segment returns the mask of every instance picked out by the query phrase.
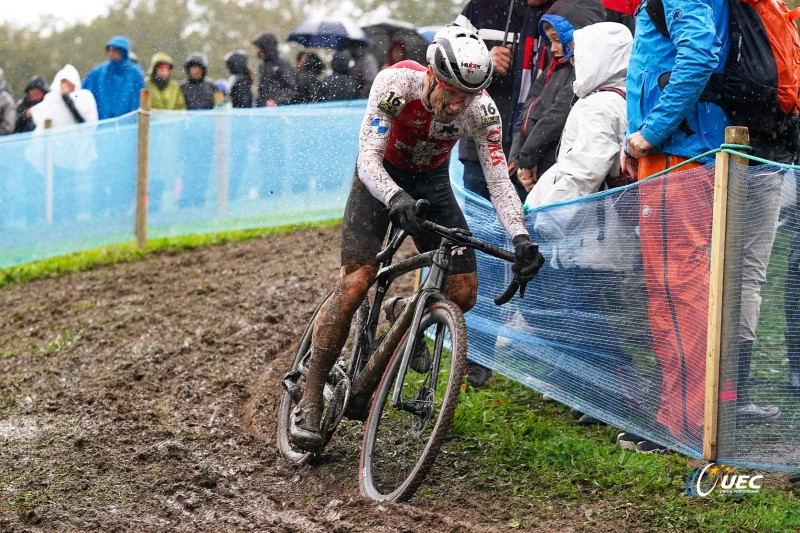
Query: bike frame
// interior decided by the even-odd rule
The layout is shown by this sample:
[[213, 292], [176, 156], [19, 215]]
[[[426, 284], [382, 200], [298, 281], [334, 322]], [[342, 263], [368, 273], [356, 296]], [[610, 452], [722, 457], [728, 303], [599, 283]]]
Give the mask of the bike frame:
[[[374, 282], [376, 292], [371, 305], [365, 340], [359, 331], [358, 344], [355, 348], [358, 358], [354, 373], [350, 377], [352, 381], [351, 400], [367, 400], [374, 391], [404, 333], [408, 331], [408, 339], [416, 338], [423, 315], [430, 303], [445, 299], [444, 286], [454, 250], [462, 246], [469, 247], [510, 262], [515, 261], [513, 253], [476, 239], [466, 230], [445, 228], [426, 220], [422, 222], [423, 228], [441, 236], [442, 240], [438, 249], [425, 252], [394, 264], [390, 262], [407, 235], [403, 230], [392, 230], [387, 247], [377, 255], [380, 266]], [[379, 344], [375, 347], [375, 336], [382, 302], [388, 288], [397, 277], [423, 267], [431, 267], [427, 277], [407, 303], [406, 307]], [[408, 369], [413, 343], [407, 342], [402, 355], [399, 379], [403, 379]], [[496, 300], [497, 304], [507, 296], [506, 301], [516, 292], [519, 283], [513, 282], [503, 295]], [[392, 407], [401, 407], [399, 388], [393, 394]], [[361, 344], [366, 341], [366, 355]], [[436, 343], [443, 341], [437, 338]]]

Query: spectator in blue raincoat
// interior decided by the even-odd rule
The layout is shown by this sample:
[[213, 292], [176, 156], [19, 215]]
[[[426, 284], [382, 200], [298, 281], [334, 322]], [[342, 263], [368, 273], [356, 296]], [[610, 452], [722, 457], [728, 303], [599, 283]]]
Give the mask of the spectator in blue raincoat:
[[93, 93], [97, 104], [100, 119], [114, 118], [138, 109], [140, 102], [140, 90], [144, 88], [145, 82], [141, 67], [129, 59], [130, 47], [130, 41], [125, 36], [114, 36], [106, 44], [106, 53], [108, 61], [96, 66], [87, 76], [83, 82], [83, 88], [87, 89]]

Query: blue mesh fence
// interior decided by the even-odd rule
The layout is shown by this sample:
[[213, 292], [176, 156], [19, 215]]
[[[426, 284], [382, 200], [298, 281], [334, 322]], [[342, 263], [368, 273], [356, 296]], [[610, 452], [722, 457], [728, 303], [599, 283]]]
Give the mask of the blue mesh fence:
[[[800, 227], [797, 208], [797, 179], [795, 171], [772, 165], [746, 166], [732, 165], [729, 182], [725, 290], [723, 302], [723, 341], [720, 371], [721, 385], [718, 438], [718, 458], [725, 463], [793, 470], [800, 470], [800, 329]], [[755, 407], [773, 418], [754, 418], [752, 414]]]
[[[266, 109], [180, 112], [152, 112], [150, 132], [148, 237], [157, 237], [278, 225], [339, 217], [351, 183], [364, 102], [350, 102], [278, 107]], [[0, 179], [5, 193], [0, 199], [0, 268], [95, 247], [134, 240], [134, 227], [137, 136], [137, 114], [95, 124], [0, 138]]]
[[[508, 286], [509, 265], [478, 253], [479, 292], [477, 304], [467, 316], [470, 358], [553, 398], [615, 426], [694, 457], [702, 456], [703, 416], [714, 166], [708, 166], [659, 177], [571, 202], [542, 207], [527, 214], [528, 227], [548, 261], [524, 297], [499, 308], [491, 300]], [[364, 103], [355, 102], [244, 110], [151, 113], [148, 235], [154, 237], [310, 221], [341, 216], [352, 176]], [[800, 412], [800, 231], [795, 172], [776, 166], [733, 167], [729, 189], [729, 214], [720, 387], [718, 458], [725, 463], [800, 471]], [[134, 114], [102, 123], [0, 138], [0, 268], [89, 248], [133, 240], [137, 120]], [[490, 204], [460, 187], [461, 164], [451, 158], [454, 188], [476, 236], [507, 248], [512, 247]], [[774, 419], [753, 418], [751, 406], [774, 408]]]
[[0, 197], [0, 268], [99, 246], [132, 240], [136, 154], [137, 118], [136, 113], [98, 124], [56, 129], [44, 132], [0, 137], [0, 187], [4, 192]]
[[[548, 261], [522, 298], [497, 308], [491, 300], [508, 285], [509, 265], [478, 253], [479, 291], [477, 306], [466, 315], [471, 359], [610, 424], [695, 458], [702, 458], [710, 255], [714, 167], [710, 166], [679, 172], [570, 202], [538, 208], [527, 214], [527, 225]], [[718, 460], [733, 464], [790, 470], [800, 470], [798, 391], [789, 385], [789, 367], [794, 364], [800, 380], [800, 249], [800, 229], [793, 192], [797, 183], [792, 172], [768, 166], [741, 168], [731, 178], [730, 218], [734, 229], [729, 241], [724, 315], [729, 325], [722, 334]], [[510, 249], [511, 244], [487, 201], [459, 188], [458, 192], [471, 228], [477, 236]], [[751, 417], [746, 409], [750, 400], [760, 406], [773, 405], [780, 409], [780, 416], [766, 421]], [[755, 340], [748, 371], [739, 371], [741, 336]], [[759, 318], [757, 289], [764, 280]], [[749, 324], [750, 335], [729, 324]]]

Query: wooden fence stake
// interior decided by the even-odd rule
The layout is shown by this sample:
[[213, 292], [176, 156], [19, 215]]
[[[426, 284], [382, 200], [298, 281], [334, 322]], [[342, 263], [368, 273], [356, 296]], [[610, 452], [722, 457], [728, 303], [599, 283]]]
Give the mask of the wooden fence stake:
[[[746, 160], [739, 157], [732, 157], [724, 152], [718, 152], [716, 156], [710, 274], [707, 350], [703, 447], [703, 460], [714, 461], [717, 457], [717, 438], [719, 403], [720, 358], [723, 344], [723, 318], [729, 322], [731, 317], [723, 317], [723, 295], [725, 291], [725, 276], [726, 266], [725, 261], [728, 197], [729, 161], [746, 164]], [[749, 135], [746, 127], [727, 127], [725, 133], [725, 143], [749, 145]], [[726, 333], [731, 333], [733, 324], [728, 324]]]
[[[53, 220], [54, 200], [54, 176], [53, 153], [53, 143], [51, 135], [47, 135], [46, 140], [45, 183], [45, 219], [47, 224], [52, 224]], [[44, 127], [47, 131], [52, 128], [52, 119], [45, 119]]]
[[150, 108], [149, 90], [142, 89], [140, 95], [140, 107], [138, 114], [137, 172], [136, 177], [136, 196], [135, 229], [138, 249], [144, 250], [147, 246], [147, 217], [148, 195], [148, 171]]

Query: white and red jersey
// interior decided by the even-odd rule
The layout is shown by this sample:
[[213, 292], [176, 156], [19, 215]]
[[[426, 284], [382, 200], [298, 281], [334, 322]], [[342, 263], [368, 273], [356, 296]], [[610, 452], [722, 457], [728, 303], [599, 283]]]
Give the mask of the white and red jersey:
[[400, 170], [410, 173], [422, 173], [442, 165], [458, 139], [465, 137], [474, 139], [492, 201], [500, 221], [510, 235], [527, 234], [521, 202], [509, 178], [506, 160], [502, 148], [501, 119], [493, 100], [484, 90], [454, 121], [447, 123], [437, 121], [432, 111], [421, 101], [425, 68], [413, 61], [403, 61], [379, 73], [372, 86], [364, 120], [361, 126], [357, 164], [358, 176], [374, 196], [386, 204], [401, 189], [388, 174], [383, 165], [384, 159]]

